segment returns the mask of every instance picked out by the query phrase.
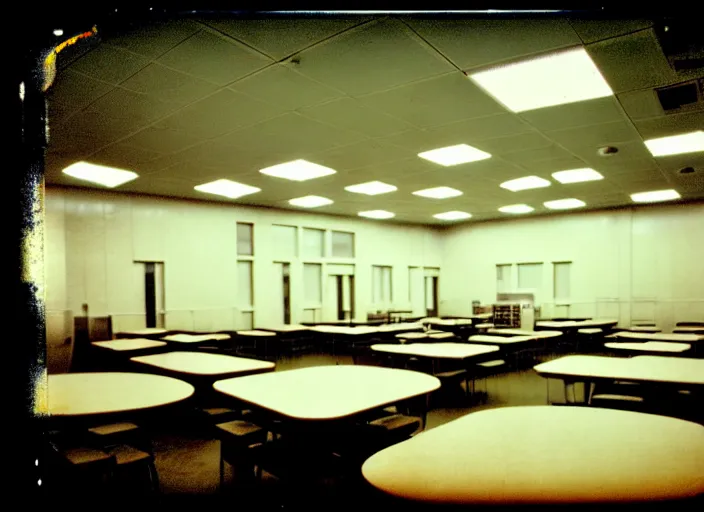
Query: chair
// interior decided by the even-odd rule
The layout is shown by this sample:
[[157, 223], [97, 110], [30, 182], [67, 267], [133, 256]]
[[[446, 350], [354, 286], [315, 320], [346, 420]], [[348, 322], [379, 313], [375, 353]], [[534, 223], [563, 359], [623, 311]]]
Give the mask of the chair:
[[[155, 464], [155, 457], [153, 453], [146, 452], [127, 444], [119, 444], [110, 447], [108, 452], [115, 460], [115, 467], [114, 471], [115, 483], [123, 479], [127, 479], [140, 470], [146, 470], [146, 475], [149, 483], [148, 492], [158, 499], [159, 493], [159, 482], [158, 475]], [[129, 486], [121, 486], [120, 491], [137, 489], [133, 484]]]
[[475, 385], [475, 381], [484, 381], [485, 385], [483, 393], [488, 396], [488, 385], [487, 380], [488, 378], [497, 374], [508, 366], [505, 360], [501, 359], [497, 359], [475, 364], [472, 368], [470, 376], [472, 385], [472, 394], [475, 393], [474, 387]]
[[216, 424], [216, 428], [220, 444], [220, 489], [223, 490], [225, 475], [225, 461], [230, 464], [238, 477], [243, 481], [250, 482], [255, 478], [255, 461], [252, 457], [252, 448], [259, 446], [267, 441], [268, 432], [254, 423], [244, 420], [234, 420], [228, 422]]
[[91, 342], [96, 341], [103, 341], [113, 339], [112, 326], [112, 320], [111, 316], [103, 317], [87, 317], [74, 317], [74, 330], [73, 341], [71, 349], [71, 359], [69, 371], [76, 372], [89, 371], [93, 369], [95, 365], [91, 358], [92, 350]]

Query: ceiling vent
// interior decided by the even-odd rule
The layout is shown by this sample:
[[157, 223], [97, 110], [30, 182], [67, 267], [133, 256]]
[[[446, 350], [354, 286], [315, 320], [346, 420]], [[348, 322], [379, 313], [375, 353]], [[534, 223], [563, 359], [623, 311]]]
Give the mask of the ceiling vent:
[[704, 70], [704, 37], [702, 33], [701, 22], [697, 16], [691, 16], [690, 19], [683, 18], [675, 20], [665, 20], [656, 24], [654, 28], [662, 50], [673, 70], [679, 72], [695, 71], [700, 69]]
[[674, 113], [682, 113], [691, 111], [704, 109], [704, 79], [698, 79], [670, 86], [655, 89], [659, 101], [665, 113], [669, 114]]

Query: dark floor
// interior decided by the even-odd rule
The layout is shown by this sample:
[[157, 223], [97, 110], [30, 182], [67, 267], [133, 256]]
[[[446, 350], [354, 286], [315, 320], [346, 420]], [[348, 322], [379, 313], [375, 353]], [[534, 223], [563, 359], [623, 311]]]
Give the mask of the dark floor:
[[[337, 484], [318, 487], [304, 495], [292, 498], [280, 481], [264, 472], [261, 482], [245, 489], [234, 480], [228, 465], [226, 471], [227, 484], [224, 490], [219, 490], [219, 473], [220, 445], [213, 435], [202, 429], [179, 429], [175, 432], [156, 431], [152, 436], [160, 487], [159, 508], [193, 506], [223, 505], [244, 510], [268, 510], [326, 508], [335, 510], [364, 508], [371, 503], [383, 503], [386, 498], [379, 496], [363, 481], [355, 481], [347, 486]], [[563, 383], [557, 380], [547, 380], [539, 376], [530, 368], [495, 375], [477, 383], [477, 390], [486, 391], [484, 402], [471, 405], [461, 388], [453, 390], [443, 388], [433, 395], [426, 428], [430, 429], [469, 413], [490, 408], [524, 405], [541, 405], [565, 401]], [[296, 356], [281, 358], [277, 361], [277, 371], [311, 366], [337, 364], [353, 364], [351, 356], [339, 355], [302, 354]], [[581, 399], [582, 388], [577, 388], [577, 399]], [[409, 510], [404, 503], [403, 510]], [[544, 360], [560, 356], [555, 355]]]
[[[154, 439], [157, 456], [156, 461], [164, 503], [173, 504], [181, 503], [185, 500], [192, 501], [216, 501], [223, 496], [218, 494], [219, 476], [219, 441], [192, 434], [187, 437], [182, 435], [159, 436]], [[427, 428], [433, 428], [471, 412], [489, 408], [519, 405], [543, 405], [547, 403], [547, 381], [531, 369], [493, 376], [477, 384], [477, 390], [487, 390], [487, 397], [484, 403], [470, 406], [462, 390], [442, 390], [442, 395], [435, 396], [427, 417]], [[351, 356], [340, 355], [336, 356], [308, 354], [277, 360], [277, 371], [310, 366], [334, 364], [352, 364]], [[273, 499], [279, 482], [265, 474], [263, 479], [264, 487], [261, 494]], [[564, 396], [562, 382], [550, 380], [550, 396], [552, 401], [561, 401]]]

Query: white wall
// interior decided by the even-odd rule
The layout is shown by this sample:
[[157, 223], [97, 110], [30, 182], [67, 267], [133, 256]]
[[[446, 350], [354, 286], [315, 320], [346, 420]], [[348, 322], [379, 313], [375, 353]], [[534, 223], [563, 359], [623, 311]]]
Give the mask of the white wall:
[[[471, 300], [479, 300], [486, 305], [496, 301], [496, 265], [505, 263], [544, 262], [542, 287], [537, 292], [537, 302], [543, 307], [542, 316], [569, 311], [570, 316], [616, 317], [624, 327], [637, 320], [653, 320], [664, 329], [670, 329], [677, 320], [704, 320], [704, 204], [653, 206], [609, 211], [576, 213], [538, 218], [516, 219], [463, 226], [444, 232], [444, 245], [440, 284], [441, 310], [443, 314], [461, 315], [471, 313]], [[553, 275], [552, 262], [572, 261], [570, 308], [558, 308], [553, 303]]]
[[[254, 223], [254, 322], [257, 327], [281, 322], [276, 317], [281, 308], [266, 306], [272, 297], [281, 297], [273, 287], [280, 287], [280, 272], [275, 274], [273, 261], [285, 261], [276, 256], [270, 235], [273, 224], [355, 232], [355, 259], [327, 258], [315, 260], [291, 259], [291, 322], [303, 321], [303, 261], [322, 261], [324, 274], [329, 263], [355, 264], [355, 318], [361, 321], [372, 308], [371, 265], [393, 265], [394, 308], [408, 308], [407, 293], [408, 266], [441, 266], [441, 234], [424, 228], [386, 224], [363, 220], [341, 218], [310, 213], [286, 212], [233, 205], [165, 199], [106, 192], [46, 187], [46, 272], [48, 344], [56, 344], [71, 336], [72, 315], [81, 315], [81, 304], [88, 303], [90, 316], [113, 315], [114, 331], [145, 327], [143, 271], [135, 261], [164, 261], [166, 328], [199, 330], [220, 330], [246, 327], [246, 319], [238, 304], [238, 288], [236, 222]], [[324, 287], [330, 281], [323, 278]], [[329, 254], [330, 232], [327, 241]]]

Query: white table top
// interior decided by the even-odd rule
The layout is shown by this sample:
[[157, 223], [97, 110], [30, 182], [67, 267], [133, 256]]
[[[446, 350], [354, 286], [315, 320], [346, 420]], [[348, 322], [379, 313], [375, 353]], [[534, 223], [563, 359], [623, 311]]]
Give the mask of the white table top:
[[489, 329], [494, 327], [494, 324], [492, 323], [478, 323], [480, 324], [475, 324], [475, 327], [478, 329]]
[[296, 324], [282, 324], [280, 325], [268, 326], [262, 327], [256, 330], [261, 330], [285, 333], [290, 332], [307, 331], [311, 329], [307, 326]]
[[454, 326], [467, 325], [472, 325], [472, 319], [447, 319], [433, 318], [428, 320], [424, 323], [428, 323], [432, 325]]
[[378, 326], [379, 332], [400, 332], [418, 330], [423, 329], [423, 324], [419, 322], [412, 323], [401, 323], [385, 324]]
[[275, 364], [271, 362], [219, 354], [195, 352], [171, 352], [162, 354], [132, 357], [130, 360], [171, 371], [190, 375], [211, 376], [223, 375], [234, 376], [234, 374], [247, 374], [271, 371], [275, 369]]
[[600, 503], [627, 500], [638, 502], [693, 497], [704, 491], [704, 428], [698, 424], [669, 417], [600, 408], [540, 406], [516, 406], [490, 409], [472, 413], [418, 434], [409, 440], [396, 444], [371, 456], [362, 467], [364, 478], [377, 488], [389, 494], [432, 504], [493, 505]]
[[634, 351], [657, 352], [672, 352], [679, 353], [691, 349], [691, 345], [682, 343], [649, 341], [647, 342], [615, 342], [605, 343], [604, 346], [611, 349], [616, 349]]
[[114, 340], [93, 342], [92, 345], [102, 348], [120, 352], [121, 351], [129, 351], [146, 349], [167, 346], [166, 342], [142, 338], [123, 338]]
[[378, 333], [379, 329], [375, 327], [359, 326], [351, 327], [345, 326], [323, 325], [318, 325], [320, 326], [311, 327], [311, 330], [318, 332], [332, 334], [357, 335], [366, 335]]
[[620, 338], [637, 339], [653, 341], [666, 341], [688, 343], [694, 343], [700, 341], [704, 341], [704, 335], [677, 333], [639, 333], [623, 331], [621, 332], [617, 332], [607, 337]]
[[484, 335], [481, 334], [468, 337], [468, 341], [472, 343], [486, 343], [500, 345], [505, 345], [535, 341], [538, 337], [534, 336], [509, 336], [509, 337], [494, 335]]
[[536, 326], [541, 327], [553, 328], [557, 329], [562, 328], [572, 328], [595, 327], [606, 327], [618, 325], [618, 320], [614, 319], [591, 319], [593, 320], [573, 321], [540, 321], [536, 322]]
[[146, 328], [144, 329], [135, 330], [129, 331], [121, 331], [120, 334], [135, 335], [146, 335], [161, 334], [169, 331], [162, 328]]
[[406, 333], [400, 333], [395, 335], [396, 338], [407, 339], [422, 339], [430, 337], [427, 333], [423, 332], [408, 332]]
[[179, 333], [162, 337], [161, 339], [164, 340], [179, 343], [198, 343], [206, 341], [221, 340], [225, 340], [230, 339], [230, 336], [226, 334], [219, 334], [217, 333], [196, 335]]
[[499, 351], [499, 347], [488, 345], [475, 345], [464, 343], [441, 342], [443, 343], [415, 343], [402, 345], [386, 344], [376, 344], [371, 346], [372, 350], [398, 354], [402, 354], [433, 358], [464, 359]]
[[236, 331], [236, 334], [242, 336], [254, 336], [267, 337], [276, 336], [276, 333], [271, 331], [255, 330], [243, 330], [239, 331]]
[[418, 372], [395, 369], [357, 365], [326, 365], [223, 380], [214, 383], [214, 388], [218, 391], [282, 416], [303, 420], [329, 420], [348, 417], [373, 409], [386, 406], [405, 399], [429, 393], [441, 387], [438, 378]]
[[680, 326], [682, 327], [677, 327], [673, 328], [673, 333], [685, 333], [700, 334], [704, 334], [704, 326]]
[[89, 416], [110, 413], [136, 411], [179, 402], [188, 398], [193, 394], [194, 389], [192, 385], [174, 378], [146, 374], [134, 373], [106, 372], [108, 373], [75, 373], [48, 375], [48, 411], [50, 415], [61, 417], [70, 417]]
[[560, 331], [552, 331], [548, 330], [540, 331], [536, 331], [524, 329], [510, 328], [494, 328], [487, 331], [488, 334], [523, 336], [528, 336], [538, 338], [546, 338], [562, 336], [564, 332]]
[[623, 358], [581, 355], [571, 355], [536, 365], [533, 369], [542, 376], [600, 378], [630, 381], [637, 381], [692, 385], [704, 385], [704, 360], [687, 358], [652, 356], [638, 356], [630, 358]]
[[663, 330], [656, 327], [650, 326], [631, 326], [628, 330], [628, 331], [633, 332], [642, 332], [651, 333], [660, 332]]
[[439, 333], [434, 333], [428, 334], [428, 337], [432, 339], [443, 339], [454, 338], [455, 336], [456, 335], [450, 332], [441, 332]]

